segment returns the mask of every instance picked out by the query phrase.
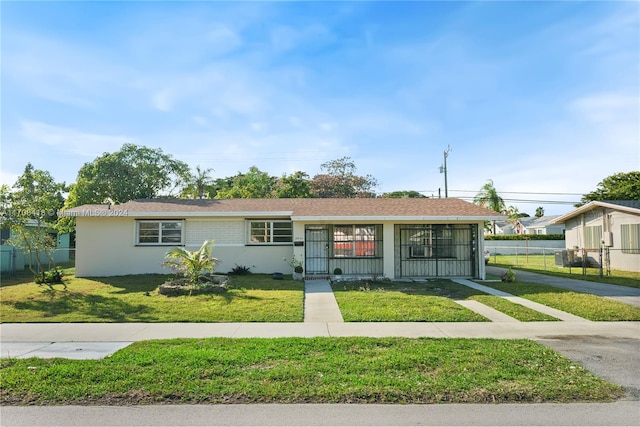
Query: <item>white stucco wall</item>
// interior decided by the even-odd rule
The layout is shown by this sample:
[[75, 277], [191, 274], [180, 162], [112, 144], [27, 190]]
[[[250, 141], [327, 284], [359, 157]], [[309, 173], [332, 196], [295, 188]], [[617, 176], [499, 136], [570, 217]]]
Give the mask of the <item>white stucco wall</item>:
[[[155, 273], [171, 273], [168, 269], [162, 266], [165, 254], [173, 246], [136, 246], [136, 218], [77, 217], [76, 258], [76, 273], [77, 277], [104, 276]], [[289, 245], [278, 246], [266, 245], [245, 245], [246, 237], [246, 225], [243, 219], [198, 218], [184, 220], [185, 247], [190, 250], [198, 248], [205, 240], [214, 240], [214, 256], [220, 260], [217, 270], [226, 273], [237, 265], [247, 266], [253, 273], [268, 273], [279, 272], [290, 274], [288, 262], [291, 258], [293, 247]]]
[[[76, 260], [76, 276], [81, 277], [157, 273], [169, 273], [169, 270], [162, 266], [165, 253], [173, 246], [136, 246], [136, 217], [77, 217]], [[222, 217], [210, 217], [206, 218], [184, 218], [184, 242], [187, 249], [196, 249], [206, 240], [214, 240], [214, 256], [220, 260], [217, 271], [225, 273], [237, 266], [249, 267], [251, 272], [269, 274], [276, 272], [291, 274], [292, 270], [289, 264], [293, 256], [302, 261], [305, 255], [305, 246], [285, 245], [247, 245], [247, 222], [244, 218]], [[398, 221], [386, 221], [347, 220], [330, 222], [334, 224], [383, 224], [383, 265], [384, 277], [395, 279], [395, 247], [394, 225]], [[293, 223], [293, 242], [305, 242], [305, 223], [297, 221]], [[484, 264], [482, 252], [482, 236], [480, 235], [476, 263], [479, 271], [478, 276], [484, 278]], [[317, 224], [330, 223], [324, 221], [314, 221], [309, 224]], [[482, 228], [482, 222], [477, 222], [480, 234]], [[456, 223], [453, 221], [446, 221], [442, 223]]]

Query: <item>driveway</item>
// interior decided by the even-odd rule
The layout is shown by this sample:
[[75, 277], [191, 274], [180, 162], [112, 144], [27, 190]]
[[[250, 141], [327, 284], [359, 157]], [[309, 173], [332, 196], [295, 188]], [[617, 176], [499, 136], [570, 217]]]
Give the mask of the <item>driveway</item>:
[[[518, 280], [527, 282], [536, 283], [592, 294], [611, 299], [635, 306], [640, 308], [640, 288], [635, 288], [615, 285], [560, 277], [518, 270], [515, 268]], [[501, 267], [487, 266], [486, 271], [490, 275], [500, 276], [506, 269]]]

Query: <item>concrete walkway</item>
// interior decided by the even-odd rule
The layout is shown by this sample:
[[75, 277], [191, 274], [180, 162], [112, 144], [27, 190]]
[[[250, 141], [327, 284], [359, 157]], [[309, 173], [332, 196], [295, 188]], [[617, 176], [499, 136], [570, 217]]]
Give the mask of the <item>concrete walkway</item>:
[[475, 289], [490, 295], [498, 296], [517, 304], [530, 308], [534, 310], [551, 316], [563, 321], [591, 322], [590, 321], [581, 317], [562, 311], [519, 297], [513, 295], [487, 286], [481, 285], [472, 281], [464, 279], [452, 279], [452, 281]]
[[343, 322], [343, 318], [330, 284], [328, 280], [306, 280], [305, 285], [304, 314], [304, 322]]
[[[579, 292], [588, 293], [607, 298], [638, 307], [640, 307], [640, 288], [635, 288], [569, 278], [560, 277], [522, 271], [515, 268], [518, 280], [527, 282], [543, 284], [576, 291]], [[486, 268], [487, 273], [496, 276], [500, 276], [505, 270], [504, 268], [488, 266]]]

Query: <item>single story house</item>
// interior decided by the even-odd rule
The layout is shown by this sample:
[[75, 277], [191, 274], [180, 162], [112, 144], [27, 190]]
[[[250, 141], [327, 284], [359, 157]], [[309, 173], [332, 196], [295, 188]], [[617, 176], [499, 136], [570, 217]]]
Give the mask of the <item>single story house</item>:
[[566, 249], [572, 251], [577, 252], [579, 257], [585, 251], [587, 257], [599, 262], [599, 254], [602, 247], [604, 264], [612, 269], [627, 271], [640, 271], [640, 201], [593, 201], [553, 220], [552, 224], [564, 224], [566, 228], [565, 235]]
[[306, 278], [328, 277], [339, 267], [345, 276], [401, 278], [456, 277], [485, 278], [483, 255], [484, 238], [482, 232], [484, 221], [504, 218], [494, 212], [461, 199], [375, 198], [331, 199], [309, 199], [233, 199], [211, 200], [159, 199], [134, 200], [120, 205], [86, 205], [63, 211], [61, 215], [76, 216], [76, 276], [83, 277], [169, 272], [161, 265], [167, 251], [176, 246], [196, 249], [206, 240], [214, 240], [214, 256], [220, 260], [217, 271], [228, 272], [236, 266], [245, 266], [255, 273], [292, 273], [290, 263], [294, 259], [302, 263]]
[[552, 222], [560, 215], [550, 215], [552, 216], [534, 217], [525, 217], [519, 218], [515, 221], [496, 221], [496, 235], [530, 234], [540, 234], [544, 235], [551, 234], [563, 234], [565, 228], [564, 224], [556, 224]]
[[535, 234], [539, 235], [558, 234], [563, 234], [565, 229], [564, 224], [555, 224], [551, 223], [560, 215], [549, 215], [551, 216], [533, 217], [528, 217], [520, 218], [518, 222], [521, 224], [521, 234]]

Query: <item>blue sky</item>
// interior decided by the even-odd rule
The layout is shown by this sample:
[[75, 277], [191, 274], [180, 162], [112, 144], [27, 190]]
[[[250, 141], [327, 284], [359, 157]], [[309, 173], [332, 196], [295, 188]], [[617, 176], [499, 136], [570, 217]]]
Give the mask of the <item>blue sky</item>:
[[549, 215], [569, 212], [573, 206], [550, 202], [575, 201], [612, 173], [640, 170], [640, 2], [213, 2], [1, 2], [1, 115], [2, 183], [12, 184], [28, 162], [48, 171], [59, 181], [74, 182], [78, 168], [105, 152], [115, 151], [128, 142], [161, 149], [193, 167], [214, 168], [213, 177], [231, 176], [255, 166], [275, 176], [302, 170], [313, 176], [324, 162], [348, 155], [356, 164], [358, 174], [375, 176], [380, 183], [378, 191], [415, 190], [430, 195], [444, 194], [444, 177], [439, 171], [445, 148], [452, 147], [447, 160], [449, 196], [472, 197], [489, 178], [509, 204], [531, 214], [541, 205]]

